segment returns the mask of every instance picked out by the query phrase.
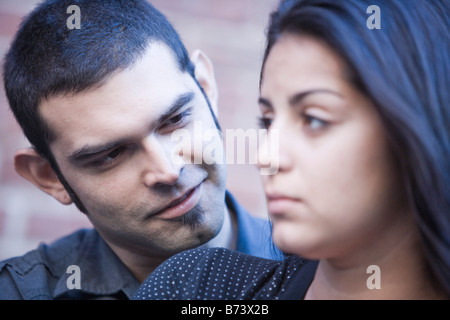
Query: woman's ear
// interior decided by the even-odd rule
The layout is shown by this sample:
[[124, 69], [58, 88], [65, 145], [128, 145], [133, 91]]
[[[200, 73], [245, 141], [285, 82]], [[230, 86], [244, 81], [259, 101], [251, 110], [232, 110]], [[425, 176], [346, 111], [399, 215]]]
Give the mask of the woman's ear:
[[190, 58], [195, 68], [195, 76], [200, 85], [203, 89], [209, 100], [213, 111], [217, 118], [218, 114], [218, 90], [216, 81], [214, 73], [213, 65], [211, 61], [203, 51], [197, 49], [191, 53]]
[[18, 174], [35, 185], [40, 189], [50, 195], [63, 204], [68, 205], [72, 203], [72, 199], [62, 184], [48, 161], [41, 156], [34, 150], [30, 148], [21, 149], [16, 152], [14, 159], [14, 166]]

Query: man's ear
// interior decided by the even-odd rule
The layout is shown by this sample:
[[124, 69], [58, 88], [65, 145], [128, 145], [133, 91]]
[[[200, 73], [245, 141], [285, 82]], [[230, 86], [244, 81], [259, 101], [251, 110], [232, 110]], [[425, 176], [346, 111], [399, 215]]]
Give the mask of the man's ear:
[[211, 61], [203, 51], [197, 49], [190, 54], [190, 58], [195, 67], [195, 76], [200, 85], [203, 89], [209, 100], [213, 111], [217, 118], [218, 114], [218, 90], [216, 81], [214, 73], [213, 65]]
[[63, 204], [68, 205], [72, 203], [72, 199], [58, 178], [55, 172], [48, 161], [42, 157], [34, 150], [30, 148], [21, 149], [16, 152], [14, 159], [14, 163], [15, 169], [19, 175], [36, 185], [40, 189], [50, 195]]

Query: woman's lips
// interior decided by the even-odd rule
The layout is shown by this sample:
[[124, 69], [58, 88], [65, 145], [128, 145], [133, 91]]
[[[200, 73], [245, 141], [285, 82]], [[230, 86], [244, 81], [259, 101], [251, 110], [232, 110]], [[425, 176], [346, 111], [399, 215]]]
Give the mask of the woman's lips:
[[280, 195], [267, 195], [267, 204], [268, 210], [271, 215], [280, 215], [291, 211], [300, 204], [303, 203], [301, 199], [288, 196]]
[[202, 184], [199, 185], [187, 192], [181, 197], [172, 201], [166, 208], [162, 210], [154, 215], [165, 219], [173, 219], [182, 216], [197, 205], [200, 199], [201, 193], [201, 188]]

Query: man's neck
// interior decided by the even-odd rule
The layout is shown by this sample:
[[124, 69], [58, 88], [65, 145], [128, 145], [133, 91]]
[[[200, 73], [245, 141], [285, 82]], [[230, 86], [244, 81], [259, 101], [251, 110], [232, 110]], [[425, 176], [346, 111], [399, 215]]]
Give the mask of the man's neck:
[[[103, 237], [112, 250], [127, 267], [137, 279], [138, 281], [142, 283], [150, 273], [154, 271], [165, 259], [150, 257], [144, 258], [143, 256], [134, 254], [127, 250], [115, 245]], [[224, 222], [217, 236], [201, 246], [206, 248], [213, 247], [222, 247], [234, 250], [236, 248], [237, 238], [237, 218], [235, 213], [230, 210], [225, 205], [224, 212]]]
[[212, 239], [208, 242], [201, 246], [206, 248], [215, 247], [220, 247], [227, 248], [232, 250], [236, 250], [237, 236], [237, 219], [236, 214], [229, 209], [226, 205], [224, 208], [224, 220], [223, 225], [218, 235]]

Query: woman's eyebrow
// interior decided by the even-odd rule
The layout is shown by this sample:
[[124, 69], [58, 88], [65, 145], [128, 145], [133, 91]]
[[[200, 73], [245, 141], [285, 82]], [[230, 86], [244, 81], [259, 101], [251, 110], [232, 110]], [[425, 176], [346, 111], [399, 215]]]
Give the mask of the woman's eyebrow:
[[[308, 96], [313, 94], [322, 93], [332, 94], [340, 98], [344, 98], [341, 94], [336, 91], [330, 89], [320, 88], [318, 89], [314, 89], [300, 92], [295, 94], [291, 97], [289, 98], [288, 102], [291, 107], [295, 106], [301, 102]], [[259, 97], [258, 102], [261, 105], [268, 109], [272, 110], [273, 108], [272, 104], [269, 99], [263, 97]]]
[[290, 106], [294, 106], [301, 102], [308, 96], [314, 94], [321, 93], [325, 93], [332, 94], [341, 98], [343, 98], [343, 96], [339, 93], [330, 89], [321, 88], [317, 89], [314, 89], [300, 92], [295, 94], [291, 97], [289, 99], [289, 104]]
[[268, 109], [272, 110], [273, 108], [272, 104], [271, 104], [270, 100], [262, 97], [259, 97], [258, 99], [258, 103]]

